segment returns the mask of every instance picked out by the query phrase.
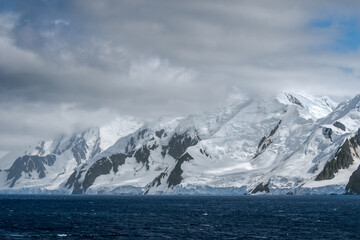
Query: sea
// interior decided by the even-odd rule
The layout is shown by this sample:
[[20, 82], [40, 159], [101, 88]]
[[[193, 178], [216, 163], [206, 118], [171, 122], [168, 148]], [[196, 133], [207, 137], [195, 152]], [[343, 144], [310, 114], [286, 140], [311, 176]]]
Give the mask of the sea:
[[36, 195], [0, 195], [0, 239], [360, 239], [360, 196], [346, 196], [342, 195], [332, 196], [248, 196], [225, 197], [203, 196], [62, 196]]

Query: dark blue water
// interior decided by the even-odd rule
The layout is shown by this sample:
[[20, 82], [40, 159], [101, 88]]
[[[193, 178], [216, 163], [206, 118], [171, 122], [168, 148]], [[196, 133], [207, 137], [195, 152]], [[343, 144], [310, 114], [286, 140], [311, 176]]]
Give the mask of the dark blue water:
[[352, 196], [287, 196], [277, 197], [273, 196], [213, 197], [145, 197], [93, 196], [13, 196], [0, 196], [0, 239], [147, 239], [264, 239], [360, 239], [360, 197]]

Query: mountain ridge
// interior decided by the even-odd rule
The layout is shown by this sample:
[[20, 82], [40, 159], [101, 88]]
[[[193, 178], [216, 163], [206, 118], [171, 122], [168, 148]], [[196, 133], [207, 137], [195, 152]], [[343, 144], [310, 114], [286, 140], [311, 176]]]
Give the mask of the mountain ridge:
[[31, 168], [16, 175], [18, 179], [13, 183], [8, 182], [9, 170], [0, 171], [2, 185], [0, 191], [24, 192], [29, 191], [82, 194], [223, 194], [271, 194], [358, 193], [355, 180], [349, 183], [350, 176], [354, 174], [360, 164], [358, 146], [356, 142], [358, 130], [360, 126], [360, 95], [337, 105], [326, 97], [316, 97], [284, 92], [275, 97], [250, 99], [237, 102], [216, 110], [158, 122], [134, 125], [129, 131], [116, 135], [106, 149], [101, 149], [100, 128], [94, 130], [87, 139], [83, 131], [74, 141], [71, 137], [64, 142], [71, 142], [70, 147], [64, 147], [65, 151], [44, 151], [45, 142], [41, 142], [32, 153], [39, 157], [46, 157], [46, 153], [55, 154], [56, 162], [73, 162], [59, 173], [64, 177], [55, 176], [58, 169], [49, 164], [44, 164], [38, 169]]

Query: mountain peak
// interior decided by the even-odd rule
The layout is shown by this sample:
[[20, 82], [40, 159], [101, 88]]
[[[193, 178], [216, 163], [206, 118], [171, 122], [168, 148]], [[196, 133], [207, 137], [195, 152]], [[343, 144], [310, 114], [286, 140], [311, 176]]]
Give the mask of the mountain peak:
[[[284, 92], [274, 97], [262, 96], [242, 100], [211, 111], [193, 114], [183, 118], [162, 118], [141, 123], [131, 119], [117, 119], [102, 127], [89, 129], [46, 142], [40, 142], [30, 155], [26, 154], [12, 159], [11, 171], [0, 171], [0, 177], [13, 181], [10, 186], [8, 180], [0, 184], [0, 191], [21, 191], [39, 189], [55, 190], [64, 193], [112, 193], [129, 192], [139, 194], [175, 193], [178, 191], [191, 192], [191, 186], [195, 186], [195, 192], [204, 190], [205, 193], [237, 190], [242, 193], [254, 193], [265, 189], [276, 194], [300, 191], [312, 191], [313, 187], [320, 191], [319, 187], [339, 184], [343, 187], [336, 192], [342, 192], [350, 173], [354, 171], [360, 160], [356, 157], [343, 168], [334, 168], [348, 152], [359, 157], [360, 138], [350, 139], [354, 133], [359, 134], [360, 114], [360, 94], [333, 110], [333, 101], [327, 97], [318, 97], [292, 92]], [[332, 172], [323, 179], [334, 176], [334, 180], [321, 182], [317, 176], [330, 168]]]
[[294, 105], [298, 107], [301, 116], [306, 119], [312, 119], [315, 121], [318, 119], [325, 117], [332, 112], [335, 107], [336, 103], [328, 97], [326, 96], [319, 97], [301, 93], [293, 92], [282, 92], [276, 97], [278, 101], [286, 105]]

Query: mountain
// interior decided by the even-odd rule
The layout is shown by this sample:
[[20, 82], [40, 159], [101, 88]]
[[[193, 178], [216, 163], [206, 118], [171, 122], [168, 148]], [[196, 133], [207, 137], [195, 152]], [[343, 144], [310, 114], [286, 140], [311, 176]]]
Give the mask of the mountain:
[[[131, 119], [125, 122], [87, 130], [69, 136], [65, 136], [49, 141], [42, 142], [29, 154], [22, 155], [15, 159], [10, 167], [1, 171], [2, 192], [33, 192], [87, 194], [213, 194], [217, 195], [258, 194], [283, 194], [360, 193], [360, 160], [359, 156], [360, 134], [360, 95], [337, 106], [329, 97], [314, 97], [296, 93], [282, 93], [275, 97], [259, 97], [237, 102], [210, 112], [194, 114], [184, 118], [164, 119], [143, 124], [135, 123]], [[130, 126], [120, 130], [124, 126]]]
[[103, 151], [116, 142], [117, 139], [134, 131], [143, 124], [136, 121], [132, 118], [118, 118], [101, 127], [90, 128], [71, 134], [60, 134], [53, 139], [45, 141], [40, 141], [35, 147], [29, 146], [27, 150], [23, 151], [12, 152], [4, 156], [0, 159], [2, 167], [9, 166], [0, 170], [1, 182], [0, 181], [2, 191], [39, 193], [49, 191], [62, 192], [61, 185], [71, 174], [74, 168], [83, 164]]

